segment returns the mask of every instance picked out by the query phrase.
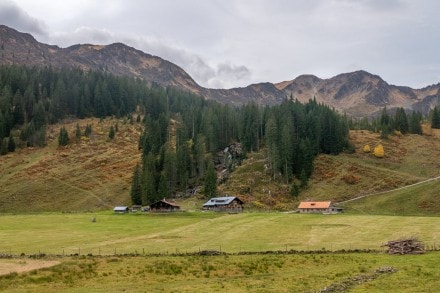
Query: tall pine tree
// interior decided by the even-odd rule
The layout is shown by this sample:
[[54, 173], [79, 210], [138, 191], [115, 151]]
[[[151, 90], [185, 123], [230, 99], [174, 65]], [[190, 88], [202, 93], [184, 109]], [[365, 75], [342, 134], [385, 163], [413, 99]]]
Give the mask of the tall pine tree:
[[139, 164], [136, 164], [135, 168], [133, 173], [132, 180], [130, 195], [132, 203], [132, 204], [137, 205], [141, 205], [142, 203], [142, 197], [141, 170]]
[[437, 106], [435, 106], [432, 112], [431, 125], [431, 127], [436, 129], [440, 129], [440, 108]]
[[214, 164], [211, 160], [208, 165], [204, 182], [204, 194], [207, 198], [216, 197], [217, 195], [217, 174], [215, 169]]

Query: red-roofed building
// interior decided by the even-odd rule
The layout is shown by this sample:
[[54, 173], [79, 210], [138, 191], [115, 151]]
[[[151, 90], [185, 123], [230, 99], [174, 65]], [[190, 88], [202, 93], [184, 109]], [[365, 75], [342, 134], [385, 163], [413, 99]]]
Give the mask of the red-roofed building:
[[333, 213], [339, 213], [343, 211], [342, 208], [332, 206], [332, 205], [331, 201], [325, 201], [321, 202], [315, 201], [308, 201], [304, 202], [300, 202], [298, 209], [300, 213]]

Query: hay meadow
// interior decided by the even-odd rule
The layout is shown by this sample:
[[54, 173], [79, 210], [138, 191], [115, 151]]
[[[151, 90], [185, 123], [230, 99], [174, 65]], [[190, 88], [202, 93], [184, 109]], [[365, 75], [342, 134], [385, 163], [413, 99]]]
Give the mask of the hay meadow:
[[[410, 236], [415, 236], [422, 240], [428, 248], [436, 250], [440, 244], [440, 218], [434, 217], [359, 215], [306, 215], [286, 213], [259, 213], [223, 214], [196, 212], [186, 212], [170, 214], [155, 214], [141, 213], [117, 215], [110, 212], [94, 213], [1, 214], [0, 249], [3, 257], [0, 261], [0, 267], [12, 265], [18, 268], [35, 259], [42, 261], [58, 261], [55, 266], [18, 273], [13, 271], [0, 277], [0, 290], [8, 292], [225, 292], [315, 292], [330, 286], [342, 286], [349, 292], [433, 292], [440, 287], [440, 256], [438, 251], [430, 251], [423, 255], [392, 256], [385, 253], [382, 245], [389, 240]], [[391, 267], [396, 271], [377, 275], [375, 271]], [[215, 251], [222, 254], [210, 256], [202, 255], [204, 251]], [[278, 253], [265, 254], [269, 249]], [[360, 250], [357, 254], [346, 250]], [[366, 248], [374, 251], [365, 253]]]

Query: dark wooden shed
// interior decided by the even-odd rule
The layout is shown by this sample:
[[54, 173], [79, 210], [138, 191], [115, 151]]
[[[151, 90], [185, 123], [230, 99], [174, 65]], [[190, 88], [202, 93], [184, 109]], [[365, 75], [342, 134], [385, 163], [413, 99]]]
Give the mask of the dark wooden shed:
[[151, 212], [171, 212], [180, 211], [180, 206], [172, 202], [167, 201], [164, 199], [162, 200], [160, 200], [154, 203], [149, 206]]

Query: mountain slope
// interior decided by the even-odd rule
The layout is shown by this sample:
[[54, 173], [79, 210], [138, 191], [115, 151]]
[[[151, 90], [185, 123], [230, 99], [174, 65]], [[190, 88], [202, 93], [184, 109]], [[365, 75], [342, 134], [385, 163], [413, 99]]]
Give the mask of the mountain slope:
[[302, 75], [291, 81], [282, 82], [274, 85], [281, 90], [294, 99], [304, 102], [314, 97], [318, 102], [326, 104], [354, 116], [363, 116], [377, 113], [384, 107], [390, 108], [402, 107], [406, 109], [413, 109], [413, 105], [418, 105], [416, 109], [422, 111], [426, 115], [434, 103], [426, 99], [427, 96], [437, 94], [440, 88], [440, 84], [417, 90], [405, 87], [390, 85], [378, 76], [361, 70], [356, 72], [340, 74], [329, 79], [321, 79], [312, 75]]
[[389, 109], [400, 107], [411, 110], [416, 110], [426, 114], [436, 105], [440, 103], [440, 83], [420, 89], [414, 89], [407, 87], [390, 85], [378, 76], [362, 71], [341, 74], [328, 79], [321, 79], [312, 75], [302, 75], [292, 80], [275, 84], [269, 83], [260, 83], [241, 88], [225, 89], [210, 89], [201, 87], [180, 67], [159, 57], [153, 56], [136, 49], [120, 43], [111, 44], [106, 46], [85, 44], [62, 48], [41, 43], [37, 41], [29, 34], [19, 32], [4, 25], [0, 25], [0, 35], [1, 53], [0, 64], [15, 64], [31, 66], [76, 67], [86, 70], [99, 70], [113, 74], [139, 78], [150, 84], [154, 83], [164, 86], [176, 87], [220, 102], [241, 105], [252, 101], [262, 105], [271, 105], [280, 103], [287, 98], [297, 99], [304, 102], [314, 98], [318, 101], [347, 114], [357, 117], [371, 116], [377, 114], [385, 106]]
[[[47, 146], [43, 148], [24, 148], [0, 157], [0, 212], [73, 211], [86, 211], [110, 209], [117, 205], [129, 205], [131, 201], [129, 194], [134, 166], [140, 161], [140, 154], [137, 145], [142, 128], [140, 124], [130, 124], [125, 118], [120, 120], [108, 119], [89, 118], [84, 120], [68, 121], [62, 124], [67, 129], [71, 141], [67, 147], [58, 147], [58, 135], [61, 124], [49, 125], [47, 131], [48, 137]], [[75, 139], [75, 130], [78, 122], [83, 133], [86, 125], [92, 125], [93, 131], [90, 138]], [[118, 122], [119, 130], [113, 140], [108, 140], [109, 128]]]
[[176, 65], [159, 57], [150, 55], [121, 43], [117, 43], [105, 46], [93, 45], [88, 44], [80, 45], [76, 45], [66, 48], [61, 48], [44, 44], [37, 41], [29, 34], [22, 33], [2, 25], [0, 25], [0, 32], [1, 54], [0, 64], [15, 64], [31, 66], [51, 66], [56, 68], [67, 67], [76, 67], [86, 70], [99, 70], [120, 76], [125, 76], [141, 78], [149, 83], [156, 83], [163, 86], [173, 86], [196, 93], [200, 93], [201, 87], [182, 69]]

